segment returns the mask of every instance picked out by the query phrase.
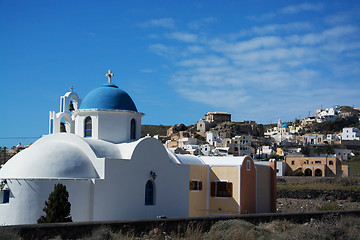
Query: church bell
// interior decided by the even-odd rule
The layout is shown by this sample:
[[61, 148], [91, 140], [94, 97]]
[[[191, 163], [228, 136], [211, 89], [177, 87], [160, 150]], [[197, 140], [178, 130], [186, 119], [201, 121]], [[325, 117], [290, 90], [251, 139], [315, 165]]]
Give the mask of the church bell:
[[69, 106], [69, 111], [74, 111], [75, 110], [73, 104], [73, 103], [71, 100]]

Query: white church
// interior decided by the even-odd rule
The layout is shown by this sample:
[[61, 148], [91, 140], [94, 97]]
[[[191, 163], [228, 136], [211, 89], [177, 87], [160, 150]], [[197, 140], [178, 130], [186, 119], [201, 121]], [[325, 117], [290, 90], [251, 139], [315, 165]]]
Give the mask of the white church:
[[[111, 82], [113, 75], [109, 69], [107, 83], [91, 91], [81, 100], [73, 90], [60, 97], [60, 109], [58, 113], [50, 112], [49, 125], [49, 134], [42, 137], [30, 146], [13, 157], [0, 170], [0, 225], [34, 224], [44, 214], [43, 209], [45, 202], [57, 183], [63, 183], [67, 188], [71, 205], [71, 215], [74, 222], [91, 221], [109, 221], [114, 220], [155, 218], [159, 216], [174, 217], [186, 217], [190, 215], [189, 210], [191, 204], [189, 186], [191, 165], [180, 159], [184, 157], [172, 153], [167, 149], [156, 139], [149, 137], [140, 138], [141, 130], [141, 118], [145, 115], [138, 111], [132, 99], [127, 93]], [[240, 157], [232, 160], [240, 166], [245, 159]], [[203, 193], [210, 198], [210, 181], [207, 188]], [[260, 183], [262, 188], [268, 188], [269, 176], [264, 181], [265, 185]], [[209, 204], [209, 199], [204, 201], [204, 210]], [[248, 162], [253, 160], [247, 156]], [[270, 212], [269, 207], [264, 212]], [[260, 201], [267, 201], [266, 197]], [[205, 214], [210, 215], [208, 210]]]

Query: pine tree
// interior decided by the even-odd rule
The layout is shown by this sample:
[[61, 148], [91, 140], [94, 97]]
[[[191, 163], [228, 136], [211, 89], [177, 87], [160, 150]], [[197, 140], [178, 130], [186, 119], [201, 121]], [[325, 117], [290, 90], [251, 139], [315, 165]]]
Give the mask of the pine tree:
[[41, 216], [38, 220], [37, 222], [40, 223], [49, 223], [68, 222], [72, 222], [72, 219], [70, 215], [71, 204], [68, 200], [69, 194], [66, 189], [66, 186], [65, 186], [61, 184], [55, 184], [54, 189], [54, 191], [49, 195], [48, 200], [49, 201], [45, 201], [45, 206], [43, 209], [44, 213], [45, 211], [45, 216]]

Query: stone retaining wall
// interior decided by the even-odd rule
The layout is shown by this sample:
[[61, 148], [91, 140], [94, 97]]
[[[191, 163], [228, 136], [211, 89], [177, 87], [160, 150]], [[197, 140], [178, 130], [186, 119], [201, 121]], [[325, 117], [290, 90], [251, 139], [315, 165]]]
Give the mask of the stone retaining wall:
[[325, 217], [353, 216], [360, 217], [360, 210], [354, 210], [350, 211], [331, 211], [321, 212], [297, 213], [250, 214], [231, 216], [203, 217], [181, 218], [161, 219], [143, 220], [123, 221], [101, 222], [66, 223], [43, 224], [8, 226], [3, 226], [2, 228], [14, 229], [18, 231], [21, 236], [25, 239], [48, 239], [60, 236], [64, 239], [75, 239], [90, 235], [93, 230], [102, 226], [108, 227], [114, 231], [119, 231], [126, 232], [131, 231], [138, 235], [145, 232], [158, 228], [166, 232], [184, 232], [186, 228], [189, 224], [197, 225], [201, 225], [203, 231], [208, 231], [212, 225], [218, 221], [233, 219], [241, 219], [256, 224], [262, 222], [269, 222], [275, 220], [286, 220], [298, 223], [304, 223], [310, 221], [310, 219], [321, 219]]

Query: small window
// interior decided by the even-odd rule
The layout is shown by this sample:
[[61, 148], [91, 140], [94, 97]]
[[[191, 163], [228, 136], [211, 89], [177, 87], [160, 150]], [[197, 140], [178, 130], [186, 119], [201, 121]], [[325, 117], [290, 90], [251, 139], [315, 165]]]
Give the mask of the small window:
[[191, 182], [190, 180], [189, 186], [189, 190], [194, 191], [198, 191], [202, 190], [202, 182], [198, 180], [192, 180]]
[[154, 193], [155, 195], [154, 183], [150, 180], [148, 180], [146, 184], [145, 191], [145, 205], [154, 205]]
[[214, 197], [232, 197], [232, 184], [231, 182], [221, 181], [217, 181], [215, 182], [211, 182], [211, 196]]
[[321, 161], [315, 161], [315, 164], [321, 164]]
[[251, 165], [250, 164], [250, 160], [247, 160], [247, 171], [250, 171]]
[[0, 203], [9, 203], [10, 195], [10, 190], [6, 189], [8, 190], [1, 190], [0, 195]]
[[53, 125], [54, 121], [52, 118], [50, 121], [50, 134], [53, 134]]
[[333, 162], [334, 161], [329, 161], [329, 165], [334, 165]]
[[92, 121], [91, 116], [90, 118], [89, 116], [85, 118], [84, 136], [87, 137], [92, 137]]
[[135, 119], [132, 119], [131, 122], [130, 137], [130, 139], [136, 139], [136, 124]]
[[294, 161], [292, 161], [291, 164], [294, 165]]

